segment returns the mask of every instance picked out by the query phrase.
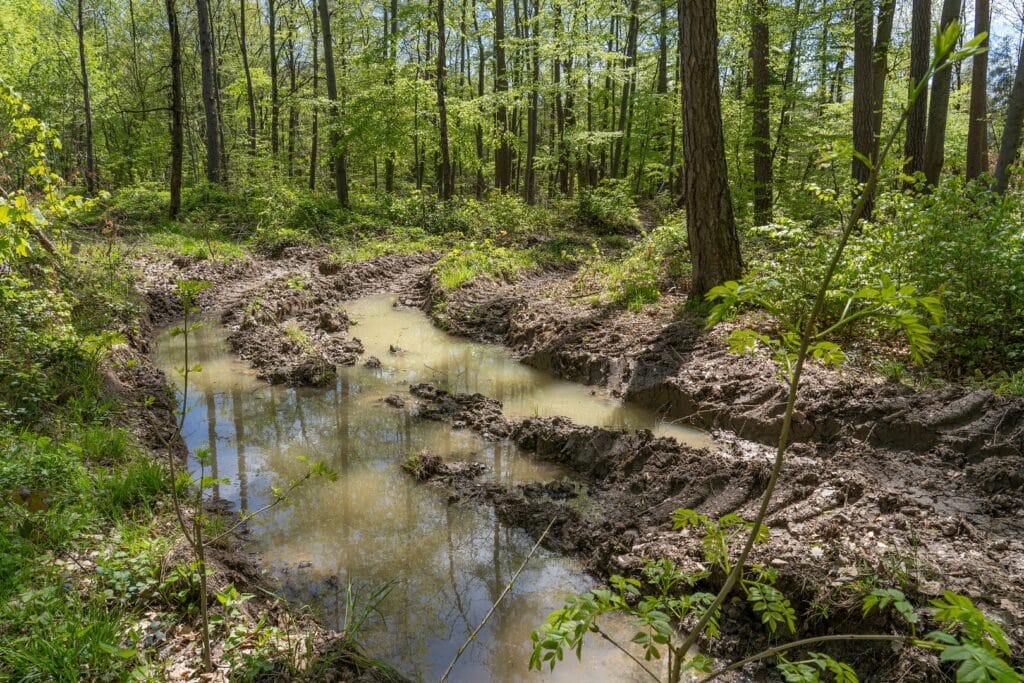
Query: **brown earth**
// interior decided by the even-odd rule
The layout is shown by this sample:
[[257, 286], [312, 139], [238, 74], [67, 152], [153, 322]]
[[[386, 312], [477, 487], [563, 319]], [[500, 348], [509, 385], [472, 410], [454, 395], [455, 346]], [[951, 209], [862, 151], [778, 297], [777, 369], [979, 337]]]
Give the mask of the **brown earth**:
[[[199, 261], [145, 266], [145, 291], [157, 324], [166, 323], [176, 313], [170, 295], [175, 277], [204, 278], [215, 284], [199, 301], [205, 315], [219, 315], [232, 329], [232, 347], [270, 380], [316, 384], [339, 362], [354, 362], [360, 350], [348, 333], [343, 301], [377, 291], [398, 291], [402, 304], [422, 307], [436, 323], [457, 334], [509, 346], [524, 362], [571, 380], [607, 387], [616, 394], [717, 433], [720, 451], [697, 450], [642, 432], [632, 434], [576, 425], [562, 418], [507, 420], [497, 402], [483, 396], [453, 396], [427, 384], [411, 388], [421, 416], [479, 430], [490, 438], [511, 438], [522, 447], [572, 468], [584, 483], [582, 491], [562, 483], [503, 488], [481, 482], [459, 464], [427, 462], [425, 478], [439, 479], [461, 497], [495, 506], [502, 519], [538, 534], [554, 519], [546, 544], [583, 557], [597, 575], [636, 572], [644, 558], [670, 557], [690, 566], [702, 560], [692, 532], [671, 530], [670, 512], [684, 506], [714, 517], [731, 511], [752, 518], [764, 485], [783, 412], [785, 387], [768, 359], [729, 354], [722, 329], [704, 332], [698, 319], [680, 311], [682, 298], [671, 297], [639, 314], [579, 301], [564, 273], [539, 275], [514, 284], [478, 279], [448, 293], [440, 290], [430, 272], [433, 256], [381, 257], [350, 266], [334, 263], [322, 252], [294, 251], [277, 261], [244, 261], [217, 266]], [[768, 519], [772, 541], [758, 548], [754, 559], [777, 568], [780, 586], [793, 601], [806, 633], [848, 632], [864, 626], [853, 586], [874, 575], [883, 586], [900, 585], [922, 605], [946, 587], [968, 595], [1003, 624], [1020, 652], [1024, 627], [1024, 402], [956, 386], [925, 392], [857, 373], [813, 367], [804, 376], [790, 449]], [[871, 680], [941, 680], [937, 661], [893, 649], [865, 647], [847, 654]], [[732, 654], [752, 651], [764, 639], [763, 629], [740, 617], [746, 612], [733, 604], [738, 630], [728, 632], [713, 652]]]

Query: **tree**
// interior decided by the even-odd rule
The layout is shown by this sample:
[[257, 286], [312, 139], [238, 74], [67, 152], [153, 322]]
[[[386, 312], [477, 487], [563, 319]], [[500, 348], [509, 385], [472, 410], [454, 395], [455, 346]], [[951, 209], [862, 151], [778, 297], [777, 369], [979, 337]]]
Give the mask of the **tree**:
[[[987, 76], [988, 66], [988, 37], [981, 43], [985, 49], [972, 58], [970, 106], [966, 168], [966, 175], [970, 180], [988, 171], [988, 80]], [[988, 33], [990, 20], [989, 0], [975, 0], [975, 10], [974, 31], [976, 36]]]
[[873, 90], [872, 84], [873, 72], [873, 0], [854, 0], [854, 67], [853, 90], [853, 142], [854, 156], [852, 160], [852, 179], [859, 184], [864, 184], [870, 172], [869, 164], [874, 136], [872, 128]]
[[[321, 28], [326, 81], [328, 97], [332, 104], [331, 111], [333, 117], [338, 118], [338, 93], [333, 51], [332, 32], [330, 22], [330, 15], [327, 4], [327, 0], [318, 0]], [[341, 142], [340, 134], [335, 123], [331, 129], [331, 153], [333, 164], [336, 196], [340, 206], [348, 207], [348, 184], [346, 164], [343, 152], [340, 148]]]
[[[927, 71], [930, 59], [931, 41], [931, 0], [913, 0], [912, 12], [911, 45], [908, 92], [912, 93]], [[907, 119], [904, 152], [905, 161], [904, 172], [908, 177], [924, 171], [924, 151], [926, 138], [928, 99], [927, 84], [920, 96], [908, 103], [909, 111]]]
[[497, 100], [496, 118], [495, 185], [502, 192], [506, 191], [511, 184], [512, 164], [512, 154], [509, 140], [508, 111], [506, 97], [509, 88], [506, 65], [504, 0], [495, 0], [494, 19], [494, 49], [495, 61], [494, 90]]
[[436, 83], [440, 156], [440, 164], [438, 168], [438, 195], [440, 200], [445, 201], [450, 200], [454, 194], [454, 183], [451, 165], [448, 134], [447, 110], [445, 100], [446, 46], [444, 0], [436, 0], [437, 42], [437, 60]]
[[1009, 182], [1009, 169], [1016, 159], [1021, 140], [1022, 124], [1024, 124], [1024, 47], [1019, 52], [1016, 74], [1008, 102], [1005, 122], [1001, 140], [995, 174], [994, 191], [1004, 193], [1007, 189]]
[[729, 279], [737, 279], [743, 270], [728, 180], [722, 119], [718, 63], [716, 0], [679, 0], [678, 16], [683, 82], [682, 104], [684, 169], [684, 187], [683, 204], [687, 213], [687, 226], [692, 269], [691, 299], [699, 300], [713, 287]]
[[[929, 102], [927, 131], [924, 152], [923, 170], [929, 185], [936, 185], [939, 181], [945, 158], [945, 141], [952, 73], [951, 68], [945, 68], [935, 74], [932, 81], [931, 98]], [[944, 31], [947, 27], [959, 18], [960, 0], [944, 0], [940, 20], [940, 31]]]
[[95, 193], [96, 173], [93, 133], [93, 120], [91, 98], [85, 41], [84, 24], [84, 0], [77, 0], [77, 21], [74, 21], [78, 47], [84, 118], [84, 130], [86, 161], [83, 175], [86, 183], [87, 192], [91, 195]]
[[772, 221], [772, 158], [769, 87], [770, 79], [769, 56], [769, 29], [766, 16], [768, 8], [767, 0], [756, 0], [753, 10], [751, 57], [752, 63], [752, 95], [751, 99], [754, 181], [754, 225], [764, 225]]
[[[251, 70], [249, 61], [247, 41], [246, 20], [247, 9], [245, 0], [239, 0], [239, 40], [241, 57], [246, 85], [246, 97], [248, 109], [248, 115], [246, 128], [249, 144], [250, 155], [255, 157], [257, 150], [257, 141], [256, 124], [257, 118], [255, 97]], [[315, 34], [314, 32], [313, 48], [315, 60], [316, 45]]]
[[170, 44], [170, 68], [171, 78], [170, 101], [170, 144], [171, 160], [169, 186], [170, 193], [169, 208], [169, 218], [176, 218], [180, 209], [181, 195], [184, 132], [183, 127], [183, 105], [180, 37], [176, 9], [176, 0], [165, 0]]
[[208, 0], [196, 0], [201, 60], [202, 97], [205, 120], [206, 176], [210, 183], [221, 183], [220, 158], [221, 154], [218, 112], [218, 102], [216, 65], [213, 54], [213, 35], [210, 18]]
[[[270, 121], [271, 153], [272, 159], [276, 164], [279, 148], [279, 121], [280, 113], [278, 71], [279, 60], [277, 50], [277, 30], [278, 26], [277, 9], [277, 0], [267, 0], [268, 16], [268, 44], [270, 76], [271, 117]], [[325, 43], [329, 30], [325, 28]]]

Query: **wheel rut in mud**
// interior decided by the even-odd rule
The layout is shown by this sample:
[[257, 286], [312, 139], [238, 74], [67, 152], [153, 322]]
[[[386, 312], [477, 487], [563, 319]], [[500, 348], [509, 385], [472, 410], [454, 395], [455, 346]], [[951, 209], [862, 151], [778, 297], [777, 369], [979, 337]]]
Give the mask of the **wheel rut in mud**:
[[[526, 363], [566, 379], [606, 387], [619, 396], [719, 432], [720, 450], [695, 449], [652, 435], [581, 426], [561, 418], [507, 418], [498, 402], [481, 395], [451, 395], [430, 384], [411, 387], [419, 416], [478, 431], [487, 438], [510, 438], [521, 448], [571, 468], [586, 483], [582, 488], [559, 482], [507, 486], [483, 481], [461, 465], [435, 462], [423, 475], [463, 500], [493, 506], [502, 520], [538, 535], [555, 519], [546, 544], [582, 557], [597, 575], [637, 572], [643, 558], [670, 557], [689, 567], [700, 561], [698, 541], [670, 528], [671, 511], [686, 506], [712, 516], [734, 512], [751, 519], [763, 489], [783, 410], [784, 388], [768, 361], [728, 354], [720, 330], [705, 332], [697, 320], [672, 312], [681, 301], [669, 298], [663, 306], [639, 315], [575, 301], [564, 276], [543, 274], [512, 285], [479, 279], [450, 292], [440, 290], [430, 271], [434, 256], [381, 257], [353, 265], [334, 264], [322, 252], [298, 252], [273, 262], [249, 261], [232, 264], [177, 262], [155, 271], [146, 290], [157, 322], [173, 315], [167, 300], [174, 278], [206, 279], [214, 283], [199, 304], [230, 327], [232, 348], [267, 380], [295, 384], [322, 384], [336, 364], [360, 362], [361, 348], [344, 312], [346, 300], [376, 291], [396, 291], [402, 304], [422, 308], [441, 327], [472, 339], [506, 344]], [[945, 587], [965, 593], [1002, 621], [1016, 644], [1024, 640], [1024, 403], [958, 387], [926, 392], [813, 367], [802, 388], [791, 446], [768, 520], [773, 535], [753, 559], [777, 568], [780, 584], [814, 633], [838, 631], [860, 624], [859, 607], [849, 589], [857, 575], [873, 574], [883, 581], [898, 581], [921, 602]], [[920, 666], [896, 652], [865, 648], [855, 657], [886, 676]], [[745, 651], [761, 631], [751, 628], [724, 636], [722, 653]]]

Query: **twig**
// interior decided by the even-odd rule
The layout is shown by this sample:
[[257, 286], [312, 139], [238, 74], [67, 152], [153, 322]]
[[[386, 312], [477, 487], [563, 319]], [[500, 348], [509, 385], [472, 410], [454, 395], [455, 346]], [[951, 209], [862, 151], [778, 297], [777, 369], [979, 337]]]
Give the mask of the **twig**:
[[654, 673], [640, 660], [602, 630], [595, 623], [593, 626], [594, 631], [604, 639], [613, 645], [626, 655], [654, 680], [660, 682], [661, 679]]
[[243, 516], [242, 518], [229, 528], [211, 539], [204, 542], [203, 545], [208, 547], [230, 534], [240, 527], [247, 523], [252, 519], [269, 510], [288, 498], [288, 494], [312, 476], [312, 472], [308, 472], [300, 478], [296, 480], [283, 492], [272, 501], [259, 509]]
[[526, 568], [528, 562], [536, 552], [556, 520], [552, 519], [520, 566], [513, 575], [498, 598], [476, 628], [459, 648], [455, 656], [440, 679], [438, 683], [446, 683], [458, 661], [468, 647], [472, 643], [504, 598], [510, 592], [522, 571]]

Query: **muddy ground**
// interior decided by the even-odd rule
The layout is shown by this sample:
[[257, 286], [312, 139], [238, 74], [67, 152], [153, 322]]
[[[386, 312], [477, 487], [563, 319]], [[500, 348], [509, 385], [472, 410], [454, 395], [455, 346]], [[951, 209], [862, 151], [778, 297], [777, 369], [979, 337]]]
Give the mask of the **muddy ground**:
[[[212, 262], [181, 260], [142, 264], [143, 286], [156, 326], [181, 315], [172, 295], [175, 278], [206, 279], [214, 286], [199, 299], [204, 315], [215, 316], [230, 327], [232, 348], [270, 381], [312, 385], [330, 380], [335, 363], [359, 362], [361, 347], [348, 329], [344, 300], [378, 291], [396, 291], [403, 305], [422, 307], [441, 327], [478, 340], [506, 344], [525, 362], [568, 379], [595, 385], [716, 433], [719, 450], [698, 450], [644, 432], [628, 433], [581, 426], [560, 418], [508, 420], [499, 403], [483, 396], [452, 396], [427, 384], [411, 389], [421, 418], [452, 420], [453, 427], [477, 429], [491, 438], [510, 438], [538, 455], [568, 465], [583, 482], [582, 488], [561, 483], [502, 488], [484, 483], [467, 470], [431, 462], [422, 473], [471, 503], [493, 505], [504, 520], [538, 534], [555, 519], [545, 544], [581, 556], [598, 576], [635, 572], [645, 558], [669, 556], [689, 566], [700, 561], [699, 544], [691, 532], [671, 530], [670, 512], [684, 506], [715, 517], [732, 511], [751, 519], [766, 480], [783, 410], [785, 388], [768, 360], [729, 354], [721, 330], [704, 332], [698, 319], [675, 313], [681, 300], [670, 298], [640, 314], [588, 303], [574, 297], [569, 275], [545, 273], [512, 285], [479, 279], [448, 293], [439, 288], [430, 271], [433, 256], [381, 257], [357, 264], [337, 264], [323, 251], [294, 251], [275, 261]], [[804, 377], [791, 447], [769, 516], [771, 542], [757, 548], [755, 559], [778, 569], [780, 586], [796, 606], [804, 634], [842, 632], [864, 626], [854, 585], [858, 577], [877, 576], [880, 585], [903, 587], [920, 605], [946, 588], [967, 594], [1003, 624], [1020, 652], [1024, 637], [1024, 402], [955, 386], [924, 393], [866, 376], [813, 367]], [[870, 680], [940, 680], [948, 673], [933, 659], [889, 648], [866, 647], [841, 652]], [[726, 657], [758, 648], [764, 632], [743, 617], [711, 651]]]

